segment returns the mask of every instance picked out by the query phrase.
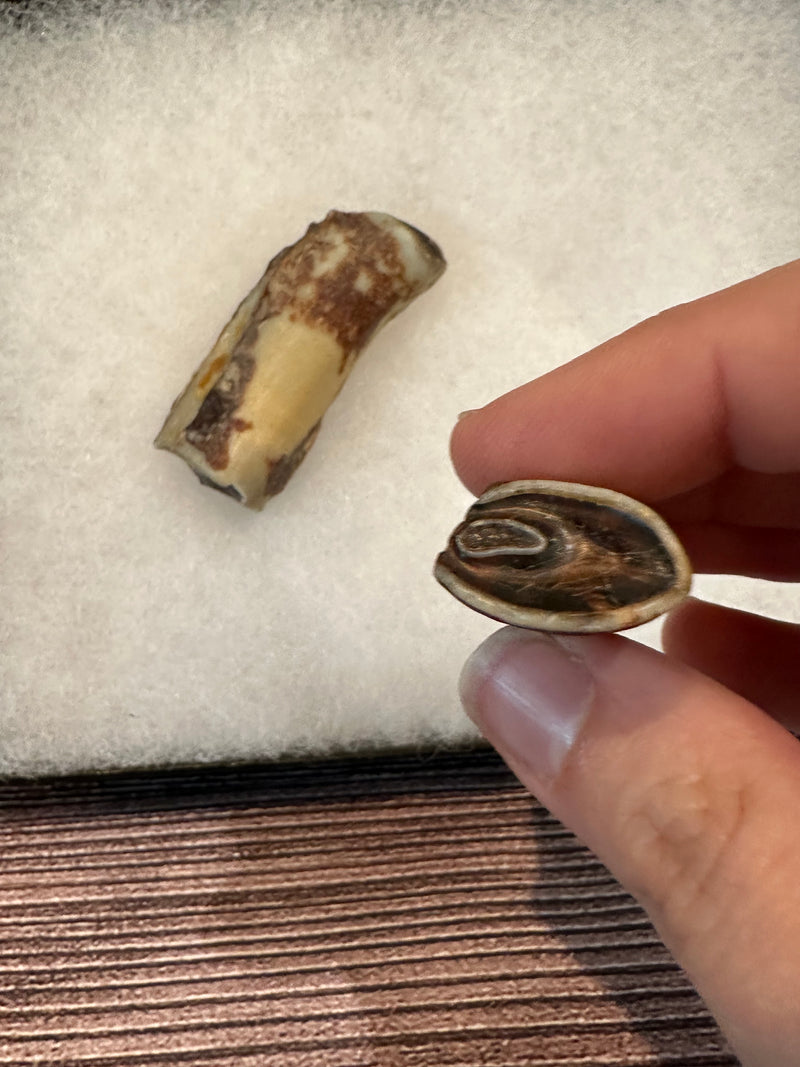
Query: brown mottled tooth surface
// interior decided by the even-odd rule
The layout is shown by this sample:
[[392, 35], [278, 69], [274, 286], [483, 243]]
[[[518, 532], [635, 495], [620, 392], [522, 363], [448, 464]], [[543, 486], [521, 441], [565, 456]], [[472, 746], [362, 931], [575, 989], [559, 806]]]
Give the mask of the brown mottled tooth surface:
[[154, 444], [182, 457], [202, 481], [257, 510], [283, 488], [314, 442], [324, 413], [339, 392], [358, 355], [376, 331], [434, 283], [446, 267], [439, 246], [415, 228], [385, 213], [349, 213], [332, 210], [322, 222], [313, 224], [299, 241], [283, 250], [269, 263], [262, 278], [246, 297], [181, 395], [177, 398]]
[[640, 502], [611, 490], [558, 481], [520, 480], [493, 486], [475, 502], [437, 559], [433, 574], [461, 602], [496, 620], [523, 628], [572, 633], [608, 632], [626, 629], [653, 619], [678, 604], [690, 592], [691, 568], [683, 546], [661, 517]]

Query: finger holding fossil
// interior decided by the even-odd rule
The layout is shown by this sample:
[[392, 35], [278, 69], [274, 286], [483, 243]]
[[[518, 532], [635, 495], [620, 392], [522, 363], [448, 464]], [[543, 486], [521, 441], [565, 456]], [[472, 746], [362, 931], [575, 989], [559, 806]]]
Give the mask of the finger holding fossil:
[[440, 248], [421, 231], [387, 214], [331, 211], [321, 223], [312, 224], [300, 241], [278, 253], [241, 305], [171, 410], [154, 444], [181, 456], [204, 483], [226, 493], [255, 510], [283, 488], [316, 439], [322, 417], [339, 392], [356, 359], [371, 337], [386, 323], [435, 282], [446, 267]]
[[558, 481], [524, 480], [495, 485], [482, 495], [469, 510], [464, 521], [454, 531], [445, 551], [438, 556], [433, 574], [458, 600], [493, 619], [523, 628], [574, 633], [610, 632], [637, 626], [671, 609], [689, 593], [692, 571], [684, 549], [664, 520], [644, 504], [611, 490]]

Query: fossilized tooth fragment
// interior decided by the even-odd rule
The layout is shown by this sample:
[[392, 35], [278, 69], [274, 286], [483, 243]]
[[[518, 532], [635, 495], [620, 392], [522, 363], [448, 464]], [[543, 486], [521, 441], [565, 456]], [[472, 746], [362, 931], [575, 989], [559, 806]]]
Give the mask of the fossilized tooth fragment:
[[558, 632], [586, 633], [622, 630], [644, 623], [671, 609], [689, 593], [692, 572], [685, 551], [672, 530], [654, 511], [631, 498], [609, 490], [565, 482], [532, 480], [494, 485], [477, 500], [451, 536], [447, 548], [438, 556], [433, 574], [460, 601], [493, 619], [520, 627]]
[[241, 304], [171, 410], [154, 444], [182, 457], [203, 482], [257, 510], [283, 488], [314, 442], [324, 413], [339, 392], [358, 355], [376, 331], [434, 283], [446, 267], [439, 246], [415, 228], [383, 212], [347, 213], [333, 210], [321, 223], [312, 224], [299, 242], [283, 250], [269, 264], [263, 276]]

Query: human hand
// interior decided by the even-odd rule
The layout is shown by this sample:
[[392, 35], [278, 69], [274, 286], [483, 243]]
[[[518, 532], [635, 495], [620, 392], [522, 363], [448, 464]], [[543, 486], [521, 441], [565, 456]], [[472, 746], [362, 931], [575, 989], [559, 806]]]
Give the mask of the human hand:
[[[469, 660], [462, 676], [462, 698], [469, 714], [525, 785], [584, 840], [645, 906], [664, 941], [691, 977], [746, 1067], [796, 1067], [800, 1062], [800, 745], [788, 729], [800, 729], [800, 627], [690, 599], [671, 614], [663, 630], [666, 656], [619, 635], [555, 636], [508, 628], [490, 637]], [[678, 532], [696, 570], [800, 581], [800, 260], [719, 293], [664, 313], [459, 420], [452, 437], [452, 459], [464, 483], [477, 494], [492, 483], [522, 478], [561, 479], [612, 488], [652, 504]]]

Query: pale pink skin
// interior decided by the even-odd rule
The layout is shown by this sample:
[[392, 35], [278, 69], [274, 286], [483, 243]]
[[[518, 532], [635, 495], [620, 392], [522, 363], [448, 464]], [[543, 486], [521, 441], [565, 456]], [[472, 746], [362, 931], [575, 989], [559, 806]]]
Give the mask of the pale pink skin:
[[[746, 1067], [796, 1067], [800, 1060], [800, 747], [787, 728], [800, 729], [800, 627], [689, 599], [671, 614], [664, 629], [665, 656], [618, 635], [551, 636], [508, 628], [493, 636], [469, 661], [461, 680], [467, 710], [525, 784], [588, 844], [645, 905], [669, 948], [691, 976]], [[609, 487], [654, 505], [681, 538], [696, 571], [753, 575], [784, 581], [800, 581], [800, 260], [718, 293], [666, 312], [459, 420], [452, 437], [452, 457], [463, 482], [477, 494], [493, 483], [521, 478], [551, 478]]]

